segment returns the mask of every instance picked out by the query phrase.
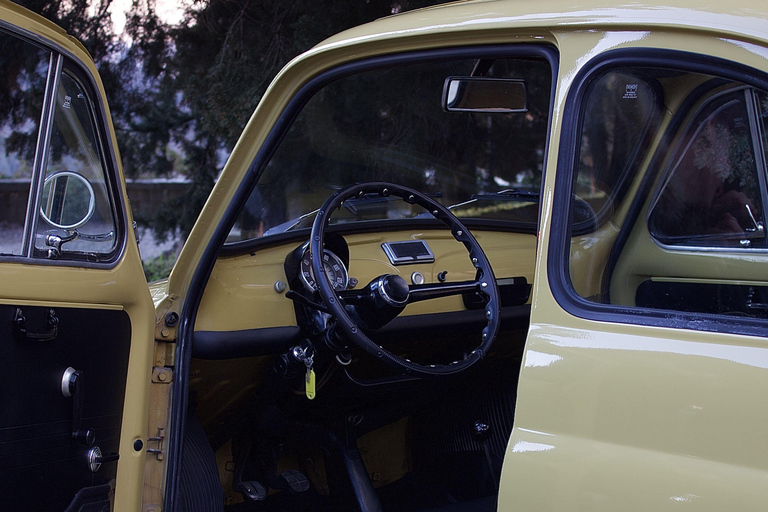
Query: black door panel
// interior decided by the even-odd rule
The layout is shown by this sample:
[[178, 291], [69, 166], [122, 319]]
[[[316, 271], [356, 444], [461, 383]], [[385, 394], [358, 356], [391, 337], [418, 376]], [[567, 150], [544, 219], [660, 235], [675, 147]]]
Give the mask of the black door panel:
[[[118, 454], [120, 431], [131, 336], [130, 319], [125, 311], [70, 308], [53, 308], [57, 322], [50, 326], [51, 308], [4, 305], [0, 307], [0, 342], [3, 346], [3, 362], [0, 374], [0, 405], [4, 413], [0, 416], [0, 494], [5, 510], [64, 511], [72, 502], [75, 511], [81, 508], [73, 503], [78, 492], [86, 488], [111, 489], [110, 484], [115, 478], [119, 461], [104, 460]], [[79, 371], [75, 385], [68, 388], [76, 394], [66, 397], [62, 390], [62, 378], [68, 367]], [[89, 460], [89, 450], [99, 447], [103, 461], [98, 471], [92, 472]], [[17, 310], [22, 310], [28, 335], [20, 333]], [[55, 326], [55, 337], [46, 336], [36, 337], [28, 334], [49, 331]], [[73, 436], [73, 430], [90, 433], [79, 440]], [[81, 401], [79, 426], [73, 421], [78, 414], [75, 406]]]

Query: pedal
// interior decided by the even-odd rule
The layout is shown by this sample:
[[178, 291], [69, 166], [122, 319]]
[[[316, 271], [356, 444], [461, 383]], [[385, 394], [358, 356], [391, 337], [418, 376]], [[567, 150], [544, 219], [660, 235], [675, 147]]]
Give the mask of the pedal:
[[239, 484], [239, 492], [243, 495], [246, 500], [255, 501], [262, 501], [266, 499], [267, 495], [267, 491], [263, 485], [256, 481], [244, 481]]
[[287, 483], [289, 491], [294, 494], [299, 494], [308, 491], [310, 486], [308, 479], [304, 474], [297, 470], [287, 470], [280, 473], [280, 478]]

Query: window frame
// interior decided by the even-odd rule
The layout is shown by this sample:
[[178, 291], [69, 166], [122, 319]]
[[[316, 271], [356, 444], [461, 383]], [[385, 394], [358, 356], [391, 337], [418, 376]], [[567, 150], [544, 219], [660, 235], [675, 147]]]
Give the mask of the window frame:
[[[768, 73], [737, 62], [685, 51], [650, 48], [613, 49], [600, 55], [585, 64], [576, 74], [565, 101], [554, 190], [552, 218], [548, 247], [547, 272], [550, 289], [558, 305], [571, 315], [593, 321], [711, 332], [720, 332], [766, 337], [766, 321], [761, 319], [734, 317], [704, 313], [696, 313], [592, 302], [580, 296], [573, 287], [570, 277], [571, 221], [572, 209], [570, 196], [578, 170], [578, 150], [581, 138], [582, 107], [591, 78], [609, 69], [632, 66], [675, 69], [710, 75], [714, 77], [740, 82], [748, 86], [768, 91]], [[640, 185], [638, 195], [631, 206], [625, 222], [636, 223], [642, 201], [646, 199], [665, 160], [664, 152], [657, 150], [652, 157], [649, 168]], [[662, 136], [662, 147], [668, 147], [673, 135], [679, 131], [681, 121], [673, 122]], [[620, 233], [611, 252], [620, 251], [626, 239], [622, 240]], [[606, 280], [609, 276], [603, 276], [603, 286]], [[606, 275], [611, 272], [607, 266]]]
[[[20, 255], [0, 255], [0, 263], [18, 263], [49, 266], [109, 269], [115, 267], [122, 258], [127, 246], [127, 211], [123, 196], [113, 140], [108, 130], [109, 122], [106, 103], [95, 78], [84, 62], [65, 48], [39, 35], [0, 20], [0, 31], [51, 53], [38, 134], [35, 146], [35, 155], [25, 218], [24, 231]], [[110, 252], [100, 254], [98, 261], [90, 258], [91, 253], [76, 252], [64, 253], [64, 257], [53, 259], [40, 256], [35, 248], [38, 215], [47, 166], [48, 153], [56, 106], [55, 98], [61, 75], [66, 71], [82, 86], [89, 102], [90, 117], [97, 143], [94, 149], [98, 152], [102, 167], [115, 228], [115, 243]]]

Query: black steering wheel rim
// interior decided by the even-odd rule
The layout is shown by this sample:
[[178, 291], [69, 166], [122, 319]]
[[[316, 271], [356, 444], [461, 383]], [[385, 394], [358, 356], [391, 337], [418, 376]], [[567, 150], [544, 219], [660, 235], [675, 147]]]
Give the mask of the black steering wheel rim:
[[[420, 376], [452, 375], [463, 371], [484, 358], [494, 341], [500, 325], [500, 299], [495, 277], [488, 259], [477, 241], [456, 216], [443, 206], [420, 192], [400, 185], [384, 182], [367, 182], [353, 185], [335, 193], [327, 200], [318, 212], [313, 224], [310, 239], [310, 258], [320, 297], [347, 338], [375, 358], [406, 374]], [[487, 324], [481, 331], [481, 343], [464, 358], [446, 365], [423, 365], [393, 354], [370, 339], [348, 314], [343, 301], [335, 291], [325, 274], [322, 257], [324, 245], [325, 229], [329, 224], [331, 214], [349, 199], [374, 193], [384, 196], [394, 195], [411, 204], [419, 204], [447, 226], [456, 240], [464, 244], [473, 265], [477, 270], [476, 279], [477, 291], [485, 296], [486, 301], [485, 308]]]

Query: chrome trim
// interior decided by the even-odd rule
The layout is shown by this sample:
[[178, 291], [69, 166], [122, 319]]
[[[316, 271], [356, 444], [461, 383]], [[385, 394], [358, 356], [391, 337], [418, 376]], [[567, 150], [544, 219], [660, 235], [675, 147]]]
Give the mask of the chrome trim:
[[387, 292], [385, 288], [385, 278], [388, 276], [380, 276], [376, 282], [377, 287], [380, 291], [380, 295], [383, 300], [388, 304], [392, 306], [399, 307], [408, 304], [408, 297], [402, 301], [397, 301], [390, 297]]
[[101, 465], [101, 460], [102, 454], [99, 447], [95, 446], [88, 451], [88, 461], [91, 472], [95, 473], [99, 470]]
[[76, 371], [73, 367], [68, 367], [64, 372], [62, 376], [61, 385], [61, 389], [62, 393], [65, 398], [69, 398], [72, 396], [71, 383], [71, 377]]
[[[435, 261], [434, 255], [425, 240], [404, 240], [406, 241], [386, 242], [382, 244], [382, 248], [392, 265], [400, 265], [420, 263], [431, 263]], [[427, 255], [408, 257], [397, 257], [392, 246], [396, 244], [421, 244], [427, 252]]]
[[[69, 171], [59, 171], [51, 174], [44, 179], [43, 188], [43, 193], [47, 184], [51, 181], [60, 177], [65, 176], [77, 179], [84, 183], [89, 193], [90, 198], [87, 212], [83, 219], [73, 224], [69, 225], [59, 224], [52, 221], [46, 214], [41, 205], [40, 214], [45, 220], [49, 224], [54, 227], [65, 230], [73, 230], [87, 223], [92, 217], [95, 211], [95, 192], [89, 180], [77, 172]], [[49, 193], [53, 196], [53, 190]]]
[[33, 175], [30, 185], [30, 189], [25, 218], [25, 228], [22, 243], [22, 257], [31, 258], [33, 253], [38, 217], [45, 178], [45, 173], [48, 162], [48, 149], [55, 116], [56, 96], [60, 82], [60, 78], [63, 67], [63, 56], [52, 52], [50, 59], [42, 112], [33, 168]]

